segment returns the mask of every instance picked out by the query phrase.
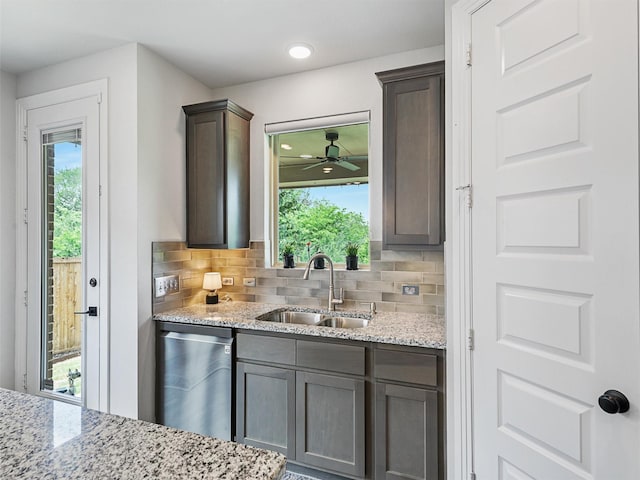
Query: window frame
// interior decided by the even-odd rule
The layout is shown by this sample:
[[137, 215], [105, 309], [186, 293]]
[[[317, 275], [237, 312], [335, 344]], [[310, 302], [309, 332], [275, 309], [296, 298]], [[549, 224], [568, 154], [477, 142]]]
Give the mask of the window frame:
[[[281, 134], [366, 123], [369, 128], [368, 151], [371, 151], [370, 144], [371, 111], [362, 111], [296, 120], [265, 124], [265, 149], [268, 153], [267, 158], [268, 164], [265, 189], [265, 213], [266, 221], [265, 230], [267, 234], [265, 240], [265, 263], [268, 268], [283, 268], [283, 261], [278, 257], [279, 247], [279, 179], [279, 145], [272, 140]], [[334, 269], [345, 269], [347, 265], [343, 262], [339, 263], [334, 262]], [[359, 270], [369, 270], [369, 264], [359, 264]], [[367, 220], [371, 225], [371, 211]], [[369, 232], [369, 243], [371, 240], [371, 232]], [[303, 268], [300, 264], [295, 268]]]

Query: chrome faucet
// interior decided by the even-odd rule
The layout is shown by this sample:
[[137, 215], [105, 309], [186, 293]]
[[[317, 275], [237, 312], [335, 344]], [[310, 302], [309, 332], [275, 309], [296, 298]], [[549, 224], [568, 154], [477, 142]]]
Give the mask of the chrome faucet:
[[305, 270], [303, 276], [303, 280], [308, 280], [311, 266], [316, 258], [322, 258], [328, 261], [329, 267], [329, 274], [330, 272], [329, 284], [328, 310], [333, 311], [335, 310], [335, 304], [343, 304], [343, 290], [341, 287], [339, 297], [335, 299], [334, 292], [334, 268], [333, 263], [330, 257], [325, 254], [321, 253], [317, 253], [311, 257]]

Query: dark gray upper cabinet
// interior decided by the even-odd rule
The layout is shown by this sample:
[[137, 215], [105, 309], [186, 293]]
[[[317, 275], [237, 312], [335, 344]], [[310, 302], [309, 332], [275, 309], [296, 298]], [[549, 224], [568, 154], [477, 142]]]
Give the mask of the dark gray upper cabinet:
[[377, 73], [376, 74], [383, 87], [383, 249], [442, 248], [444, 236], [444, 63], [443, 61]]
[[187, 159], [187, 245], [192, 248], [249, 248], [249, 124], [253, 114], [229, 100], [221, 100], [185, 106], [187, 141], [186, 153]]

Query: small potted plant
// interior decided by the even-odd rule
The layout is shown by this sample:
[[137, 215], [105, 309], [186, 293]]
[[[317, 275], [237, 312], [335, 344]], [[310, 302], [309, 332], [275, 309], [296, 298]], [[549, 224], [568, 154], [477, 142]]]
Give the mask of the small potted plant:
[[[325, 262], [323, 257], [319, 257], [314, 260], [314, 269], [324, 269], [325, 267]], [[323, 252], [319, 250], [315, 253], [318, 254], [323, 253]]]
[[284, 268], [295, 268], [295, 266], [293, 244], [288, 243], [283, 246], [282, 253]]
[[349, 242], [345, 248], [346, 254], [346, 270], [358, 270], [358, 256], [359, 244], [351, 242]]

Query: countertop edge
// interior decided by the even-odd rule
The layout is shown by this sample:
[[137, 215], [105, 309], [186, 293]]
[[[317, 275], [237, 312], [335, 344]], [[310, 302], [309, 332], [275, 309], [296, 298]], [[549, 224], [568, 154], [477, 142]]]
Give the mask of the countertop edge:
[[[435, 349], [446, 350], [445, 331], [445, 318], [440, 315], [417, 314], [394, 312], [382, 312], [374, 315], [370, 326], [356, 329], [346, 329], [262, 321], [255, 320], [255, 317], [275, 309], [289, 308], [302, 311], [319, 309], [313, 307], [293, 306], [247, 302], [235, 302], [219, 306], [197, 305], [171, 310], [153, 315], [153, 320], [174, 323], [231, 328], [336, 339]], [[355, 312], [338, 312], [350, 314]]]

